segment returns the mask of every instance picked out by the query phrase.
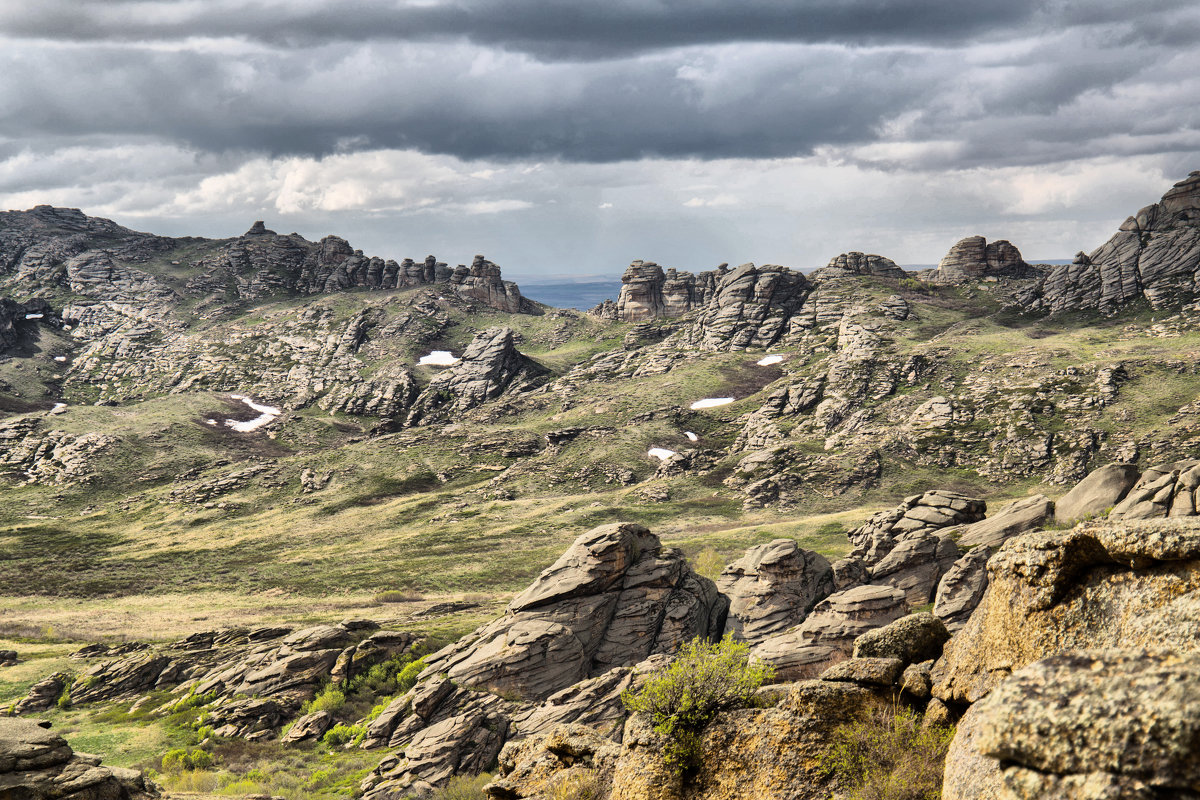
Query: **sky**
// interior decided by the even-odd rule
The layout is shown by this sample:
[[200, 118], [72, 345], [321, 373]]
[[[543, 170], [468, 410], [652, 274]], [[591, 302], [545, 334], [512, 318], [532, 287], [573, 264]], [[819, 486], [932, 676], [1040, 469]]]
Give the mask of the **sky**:
[[485, 253], [509, 278], [615, 276], [634, 258], [694, 271], [750, 261], [813, 268], [851, 249], [882, 254], [902, 264], [934, 264], [958, 238], [975, 234], [1012, 240], [1029, 260], [1066, 258], [1101, 245], [1122, 221], [1200, 165], [1200, 3], [1191, 0], [404, 0], [0, 0], [0, 208], [64, 205], [163, 235], [236, 236], [259, 219], [278, 232], [343, 236], [370, 255], [421, 258], [429, 252], [454, 265]]

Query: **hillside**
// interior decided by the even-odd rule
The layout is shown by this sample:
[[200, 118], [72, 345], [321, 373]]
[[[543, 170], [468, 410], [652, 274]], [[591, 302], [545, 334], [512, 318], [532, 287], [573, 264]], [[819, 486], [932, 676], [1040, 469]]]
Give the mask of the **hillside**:
[[[785, 539], [835, 566], [876, 571], [900, 540], [897, 519], [943, 507], [927, 491], [949, 491], [960, 526], [1028, 495], [1060, 496], [1105, 463], [1130, 464], [1149, 486], [1156, 466], [1197, 458], [1200, 427], [1200, 171], [1125, 222], [1110, 241], [1064, 265], [1028, 264], [1013, 243], [973, 235], [954, 244], [936, 269], [909, 274], [885, 256], [846, 252], [809, 276], [781, 266], [748, 264], [693, 274], [638, 260], [625, 272], [620, 296], [585, 313], [534, 304], [483, 255], [466, 265], [367, 256], [333, 235], [314, 243], [255, 224], [243, 236], [220, 240], [156, 237], [69, 209], [44, 207], [0, 213], [0, 638], [0, 646], [37, 655], [0, 676], [0, 705], [21, 697], [84, 643], [135, 640], [166, 649], [152, 679], [93, 698], [97, 704], [144, 694], [160, 706], [173, 686], [233, 699], [231, 668], [259, 695], [250, 667], [267, 646], [280, 663], [302, 651], [330, 660], [302, 682], [311, 699], [341, 653], [381, 647], [393, 658], [450, 643], [494, 617], [527, 585], [502, 620], [563, 620], [545, 570], [569, 547], [586, 552], [581, 533], [618, 522], [630, 564], [654, 552], [667, 594], [690, 609], [668, 637], [660, 613], [655, 631], [667, 653], [683, 639], [722, 631], [727, 568], [750, 548]], [[512, 632], [490, 623], [439, 656], [470, 697], [439, 688], [429, 713], [540, 719], [539, 702], [653, 655], [625, 653], [620, 634], [577, 670], [534, 686], [500, 677], [478, 654]], [[145, 766], [184, 738], [125, 709], [117, 764]], [[439, 785], [448, 776], [386, 768], [356, 749], [338, 769], [376, 772], [375, 786]], [[938, 582], [961, 554], [956, 547], [915, 593], [906, 582], [878, 625], [931, 603]], [[299, 701], [251, 724], [229, 712], [227, 739], [279, 727], [299, 714]], [[296, 642], [275, 630], [219, 643], [213, 629], [319, 626]], [[819, 599], [861, 584], [842, 571], [777, 633], [803, 621]], [[362, 619], [412, 638], [367, 645], [369, 626], [330, 624]], [[66, 720], [102, 745], [97, 718], [64, 710]], [[588, 689], [614, 703], [619, 690], [597, 684]], [[469, 773], [490, 767], [491, 758], [455, 766]], [[97, 686], [117, 681], [97, 666]]]

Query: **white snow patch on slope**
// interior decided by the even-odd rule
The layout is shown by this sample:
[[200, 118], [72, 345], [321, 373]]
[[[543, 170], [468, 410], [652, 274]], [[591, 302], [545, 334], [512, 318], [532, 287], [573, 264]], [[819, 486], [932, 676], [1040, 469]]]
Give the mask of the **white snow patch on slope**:
[[698, 442], [698, 435], [691, 431], [686, 431], [685, 436], [692, 442]]
[[665, 448], [657, 447], [649, 448], [648, 455], [652, 457], [656, 457], [664, 461], [676, 454], [676, 452]]
[[735, 398], [728, 397], [722, 398], [707, 398], [694, 402], [690, 407], [691, 410], [697, 410], [722, 406], [730, 404], [734, 402]]
[[278, 417], [282, 412], [279, 408], [256, 403], [246, 396], [238, 394], [230, 394], [231, 399], [238, 400], [244, 403], [253, 410], [258, 411], [260, 416], [248, 421], [240, 421], [229, 419], [225, 419], [225, 425], [236, 431], [243, 432], [251, 432], [269, 423]]
[[447, 366], [452, 366], [459, 363], [460, 359], [456, 357], [449, 351], [434, 350], [419, 359], [418, 363], [422, 365]]
[[769, 366], [782, 362], [784, 357], [781, 355], [768, 355], [756, 362], [760, 366]]

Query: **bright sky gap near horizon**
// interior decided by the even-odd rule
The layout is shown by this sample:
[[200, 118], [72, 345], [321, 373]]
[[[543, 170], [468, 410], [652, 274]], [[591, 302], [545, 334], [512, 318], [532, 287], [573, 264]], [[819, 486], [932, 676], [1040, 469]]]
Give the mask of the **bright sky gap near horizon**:
[[616, 276], [634, 258], [695, 271], [748, 261], [812, 268], [849, 249], [880, 253], [902, 264], [933, 264], [961, 237], [974, 234], [1013, 240], [1027, 260], [1060, 259], [1102, 244], [1125, 217], [1200, 165], [1200, 7], [1194, 0], [978, 0], [612, 0], [604, 3], [551, 0], [268, 0], [247, 4], [241, 0], [0, 0], [0, 209], [59, 204], [165, 235], [235, 236], [259, 219], [278, 232], [298, 231], [313, 240], [334, 232], [371, 255], [420, 258], [429, 252], [454, 265], [485, 253], [510, 278]]

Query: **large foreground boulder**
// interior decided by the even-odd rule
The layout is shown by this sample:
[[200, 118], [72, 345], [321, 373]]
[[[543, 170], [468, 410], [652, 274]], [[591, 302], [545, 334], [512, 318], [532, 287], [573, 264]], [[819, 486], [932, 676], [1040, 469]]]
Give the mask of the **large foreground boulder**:
[[713, 798], [728, 800], [759, 800], [763, 798], [788, 798], [792, 800], [825, 800], [833, 787], [832, 777], [824, 771], [822, 757], [828, 750], [832, 733], [841, 725], [863, 719], [888, 704], [875, 693], [852, 682], [811, 680], [794, 684], [775, 708], [745, 709], [721, 714], [700, 736], [698, 768], [686, 781], [662, 762], [663, 741], [644, 717], [635, 714], [626, 725], [621, 752], [614, 771], [611, 800], [697, 800]]
[[1200, 654], [1119, 650], [1074, 652], [1050, 657], [1016, 672], [971, 709], [959, 730], [946, 761], [944, 800], [1071, 798], [1075, 799], [1197, 797], [1200, 789]]
[[49, 723], [40, 724], [24, 719], [0, 717], [0, 798], [8, 800], [142, 800], [159, 796], [155, 787], [134, 770], [104, 767], [98, 757], [75, 753], [62, 737], [48, 729]]
[[1069, 530], [1034, 532], [1009, 540], [988, 563], [989, 584], [982, 600], [964, 627], [949, 643], [933, 671], [935, 697], [950, 703], [974, 703], [1020, 667], [1059, 652], [1087, 648], [1171, 648], [1183, 653], [1200, 652], [1200, 518], [1125, 522], [1088, 522]]

